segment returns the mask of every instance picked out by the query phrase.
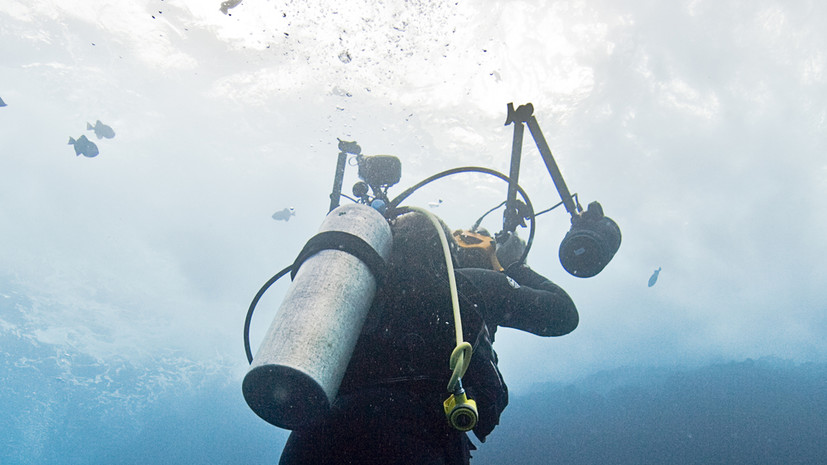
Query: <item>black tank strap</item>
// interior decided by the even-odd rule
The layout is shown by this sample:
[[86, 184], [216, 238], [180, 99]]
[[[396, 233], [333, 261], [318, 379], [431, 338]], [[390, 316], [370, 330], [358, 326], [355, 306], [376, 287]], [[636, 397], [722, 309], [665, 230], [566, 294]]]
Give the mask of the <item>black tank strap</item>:
[[305, 260], [323, 250], [340, 250], [348, 253], [360, 259], [371, 271], [378, 283], [382, 282], [386, 274], [387, 265], [385, 261], [373, 247], [361, 238], [352, 234], [341, 231], [324, 231], [313, 236], [305, 245], [292, 265], [291, 279], [295, 278], [296, 273]]

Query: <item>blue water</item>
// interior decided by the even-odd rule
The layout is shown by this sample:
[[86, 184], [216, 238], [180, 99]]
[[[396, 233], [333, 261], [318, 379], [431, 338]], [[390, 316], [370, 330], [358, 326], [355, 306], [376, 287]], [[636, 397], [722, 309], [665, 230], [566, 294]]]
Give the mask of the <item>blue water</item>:
[[276, 463], [287, 433], [263, 422], [250, 411], [241, 396], [240, 380], [232, 379], [228, 374], [199, 372], [197, 363], [179, 354], [167, 353], [139, 363], [128, 359], [102, 360], [75, 350], [69, 345], [44, 344], [32, 336], [26, 313], [32, 305], [24, 295], [6, 291], [0, 297], [0, 408], [0, 464], [90, 464], [107, 463], [130, 464], [253, 464]]
[[[622, 369], [598, 373], [573, 384], [544, 384], [528, 394], [513, 396], [498, 428], [474, 455], [474, 465], [492, 465], [514, 461], [521, 464], [675, 464], [819, 465], [827, 462], [827, 364], [800, 364], [779, 360], [746, 360], [698, 368]], [[6, 286], [0, 296], [0, 464], [276, 464], [288, 432], [266, 424], [251, 412], [241, 396], [240, 379], [175, 352], [164, 352], [139, 362], [125, 357], [104, 360], [74, 348], [72, 344], [46, 344], [34, 337], [36, 322], [28, 317], [33, 305], [26, 296]], [[243, 373], [244, 359], [238, 355]]]

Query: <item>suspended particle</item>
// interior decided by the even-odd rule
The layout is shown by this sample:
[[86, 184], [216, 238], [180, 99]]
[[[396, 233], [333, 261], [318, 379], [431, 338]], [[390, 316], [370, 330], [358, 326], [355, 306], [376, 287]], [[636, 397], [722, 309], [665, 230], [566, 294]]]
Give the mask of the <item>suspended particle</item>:
[[344, 63], [347, 64], [351, 62], [352, 58], [349, 52], [350, 51], [344, 50], [338, 56], [339, 60]]

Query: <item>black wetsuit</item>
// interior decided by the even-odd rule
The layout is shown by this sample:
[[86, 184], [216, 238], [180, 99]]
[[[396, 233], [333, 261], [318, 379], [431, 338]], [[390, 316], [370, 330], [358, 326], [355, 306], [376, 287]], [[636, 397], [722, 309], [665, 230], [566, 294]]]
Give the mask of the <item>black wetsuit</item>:
[[[399, 275], [380, 289], [368, 316], [329, 417], [325, 422], [311, 429], [292, 432], [283, 452], [280, 465], [311, 464], [468, 464], [473, 446], [465, 434], [451, 428], [445, 417], [442, 403], [450, 395], [446, 390], [450, 376], [449, 357], [456, 344], [448, 280], [430, 279], [412, 273]], [[507, 274], [481, 269], [469, 268], [456, 270], [464, 336], [474, 347], [471, 364], [462, 381], [467, 393], [478, 405], [479, 421], [473, 432], [482, 441], [498, 423], [500, 414], [508, 402], [507, 389], [498, 369], [496, 354], [491, 346], [497, 326], [511, 327], [543, 336], [556, 336], [569, 333], [578, 325], [578, 314], [572, 301], [563, 290], [526, 266], [511, 268]]]

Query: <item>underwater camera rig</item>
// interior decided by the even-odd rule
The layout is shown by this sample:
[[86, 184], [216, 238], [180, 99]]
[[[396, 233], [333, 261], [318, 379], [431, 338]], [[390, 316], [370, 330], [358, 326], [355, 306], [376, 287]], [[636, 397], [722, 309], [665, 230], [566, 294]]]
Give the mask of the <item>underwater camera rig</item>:
[[[356, 202], [374, 206], [387, 216], [392, 216], [395, 208], [416, 190], [431, 182], [444, 177], [465, 172], [480, 172], [498, 177], [509, 183], [506, 199], [502, 204], [487, 212], [471, 228], [476, 229], [487, 214], [505, 204], [502, 230], [495, 235], [498, 243], [502, 243], [520, 226], [526, 227], [525, 219], [531, 222], [529, 238], [520, 263], [525, 261], [534, 238], [534, 218], [563, 204], [571, 217], [571, 228], [560, 244], [558, 256], [563, 268], [572, 275], [581, 278], [593, 277], [605, 268], [619, 248], [621, 240], [621, 231], [614, 221], [603, 214], [602, 206], [597, 202], [590, 203], [584, 212], [576, 194], [571, 195], [533, 113], [533, 106], [530, 102], [515, 109], [513, 103], [508, 103], [506, 125], [514, 124], [514, 131], [509, 176], [483, 167], [464, 167], [448, 170], [432, 176], [411, 187], [392, 200], [387, 197], [387, 189], [400, 181], [401, 175], [401, 163], [398, 158], [388, 155], [364, 156], [357, 142], [339, 141], [339, 158], [331, 196], [330, 211], [339, 206], [340, 198], [344, 197]], [[518, 185], [524, 130], [524, 124], [527, 125], [561, 199], [560, 203], [539, 213], [535, 213], [527, 195]], [[358, 175], [362, 180], [354, 185], [352, 191], [355, 199], [341, 194], [347, 154], [354, 155], [359, 168]], [[522, 201], [516, 197], [519, 191]]]
[[[595, 201], [584, 211], [576, 194], [570, 193], [534, 115], [531, 102], [516, 108], [509, 102], [505, 125], [515, 124], [509, 176], [486, 167], [463, 167], [446, 170], [424, 179], [391, 199], [387, 190], [401, 180], [401, 161], [392, 155], [365, 156], [356, 142], [339, 140], [339, 152], [328, 214], [316, 235], [308, 241], [294, 262], [279, 272], [263, 285], [250, 304], [244, 324], [244, 348], [251, 367], [244, 379], [242, 387], [245, 399], [255, 413], [271, 424], [288, 429], [302, 428], [319, 420], [329, 409], [336, 396], [366, 316], [382, 276], [393, 241], [388, 221], [404, 211], [415, 210], [429, 216], [437, 229], [441, 231], [438, 220], [425, 210], [399, 205], [421, 187], [442, 178], [460, 173], [476, 172], [498, 177], [508, 184], [506, 200], [482, 215], [470, 229], [476, 231], [484, 217], [504, 205], [502, 229], [493, 236], [498, 245], [507, 243], [519, 226], [529, 227], [528, 239], [517, 264], [524, 263], [533, 243], [536, 217], [563, 204], [571, 218], [571, 227], [561, 242], [558, 255], [563, 268], [575, 277], [588, 278], [601, 272], [619, 249], [622, 235], [617, 224], [603, 213], [602, 205]], [[527, 194], [518, 182], [525, 124], [527, 125], [562, 201], [536, 214]], [[476, 403], [465, 396], [461, 380], [470, 360], [472, 350], [470, 344], [463, 342], [458, 304], [454, 302], [455, 325], [457, 329], [457, 346], [451, 357], [452, 376], [448, 390], [453, 394], [444, 402], [446, 416], [453, 427], [462, 431], [470, 430], [477, 421]], [[251, 319], [257, 303], [270, 286], [289, 272], [293, 281], [254, 359], [251, 351], [249, 337]], [[349, 155], [358, 167], [359, 180], [352, 188], [353, 197], [343, 194], [342, 187]], [[442, 237], [450, 281], [453, 276], [447, 239]], [[340, 206], [341, 198], [352, 200], [352, 204]]]

